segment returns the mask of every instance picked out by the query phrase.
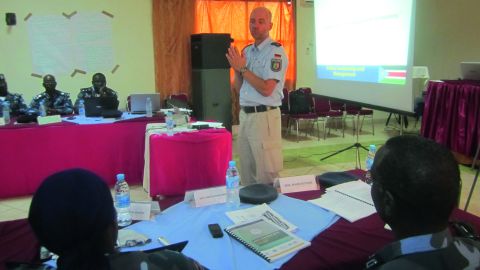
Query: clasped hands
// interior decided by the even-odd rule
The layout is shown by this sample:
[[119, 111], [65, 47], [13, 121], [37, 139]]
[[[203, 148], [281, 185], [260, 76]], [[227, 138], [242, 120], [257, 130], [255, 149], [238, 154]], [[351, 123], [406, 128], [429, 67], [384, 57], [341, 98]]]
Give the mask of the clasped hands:
[[226, 57], [230, 65], [236, 72], [240, 72], [241, 68], [246, 66], [246, 59], [244, 55], [240, 53], [238, 49], [234, 46], [233, 45], [228, 48], [227, 54], [226, 52]]

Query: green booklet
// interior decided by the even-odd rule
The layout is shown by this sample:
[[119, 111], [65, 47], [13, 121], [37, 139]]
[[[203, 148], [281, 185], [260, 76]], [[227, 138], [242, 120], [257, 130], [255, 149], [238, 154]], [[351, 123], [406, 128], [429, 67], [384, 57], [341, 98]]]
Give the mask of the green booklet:
[[269, 262], [270, 262], [306, 247], [310, 246], [310, 242], [304, 240], [272, 223], [264, 218], [262, 218], [242, 223], [233, 225], [224, 229], [228, 234], [240, 242], [257, 254]]

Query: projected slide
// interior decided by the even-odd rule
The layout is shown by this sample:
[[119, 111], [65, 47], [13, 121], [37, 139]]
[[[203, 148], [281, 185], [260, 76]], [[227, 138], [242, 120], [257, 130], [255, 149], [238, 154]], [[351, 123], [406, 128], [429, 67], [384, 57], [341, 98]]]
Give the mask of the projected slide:
[[317, 79], [327, 79], [402, 85], [406, 84], [409, 52], [411, 22], [413, 0], [315, 0], [316, 71]]

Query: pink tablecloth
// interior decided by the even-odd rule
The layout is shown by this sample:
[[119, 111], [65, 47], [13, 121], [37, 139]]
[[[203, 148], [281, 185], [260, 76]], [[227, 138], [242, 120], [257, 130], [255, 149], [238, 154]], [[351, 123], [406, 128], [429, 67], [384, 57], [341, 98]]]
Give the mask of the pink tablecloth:
[[474, 154], [480, 140], [480, 83], [477, 81], [456, 81], [434, 82], [430, 81], [428, 85], [424, 111], [422, 118], [422, 125], [421, 132], [422, 136], [433, 140], [448, 147], [452, 150], [468, 157], [473, 157]]
[[197, 189], [202, 188], [221, 185], [225, 185], [225, 175], [228, 164], [232, 157], [232, 138], [230, 133], [224, 129], [210, 129], [196, 132], [176, 134], [174, 136], [160, 135], [150, 135], [150, 196], [163, 195], [182, 195], [187, 190]]
[[113, 185], [116, 173], [125, 173], [128, 183], [141, 183], [143, 170], [144, 136], [147, 120], [137, 120], [139, 121], [122, 122], [110, 124], [80, 125], [66, 123], [43, 126], [35, 125], [23, 128], [6, 128], [0, 129], [0, 198], [19, 196], [33, 194], [44, 178], [53, 173], [69, 168], [83, 168], [91, 170], [105, 179], [109, 185]]

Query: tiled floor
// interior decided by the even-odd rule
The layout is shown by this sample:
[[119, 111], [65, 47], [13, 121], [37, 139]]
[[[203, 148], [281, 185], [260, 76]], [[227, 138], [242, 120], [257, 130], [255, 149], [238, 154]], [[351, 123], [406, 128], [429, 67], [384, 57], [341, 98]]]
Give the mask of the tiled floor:
[[[351, 128], [351, 123], [346, 124], [350, 126], [346, 130], [344, 139], [341, 135], [341, 131], [332, 129], [331, 133], [326, 140], [321, 139], [317, 141], [316, 132], [314, 136], [305, 136], [303, 133], [298, 143], [293, 131], [290, 135], [284, 136], [283, 145], [284, 149], [299, 149], [300, 153], [302, 148], [310, 147], [327, 144], [331, 145], [355, 143], [356, 140]], [[31, 196], [0, 200], [0, 221], [18, 219], [27, 217]], [[342, 163], [299, 167], [292, 169], [286, 169], [281, 172], [281, 176], [290, 176], [310, 174], [318, 174], [329, 171], [336, 171], [349, 170], [355, 168], [354, 154], [354, 150], [348, 150], [352, 152], [352, 160]], [[385, 119], [381, 116], [375, 120], [375, 135], [372, 135], [371, 130], [370, 123], [366, 121], [363, 131], [359, 137], [359, 142], [365, 141], [384, 140], [399, 134], [398, 128], [394, 126], [385, 127]], [[469, 168], [465, 167], [461, 169], [463, 183], [460, 204], [460, 208], [464, 208], [467, 196], [473, 181], [475, 171]], [[468, 211], [480, 217], [480, 187], [476, 187], [473, 197], [472, 197]], [[141, 186], [131, 186], [131, 193], [132, 200], [143, 201], [151, 199]], [[411, 124], [410, 129], [406, 130], [406, 133], [418, 133], [418, 127], [413, 128]], [[235, 152], [235, 143], [234, 145], [234, 154]]]

